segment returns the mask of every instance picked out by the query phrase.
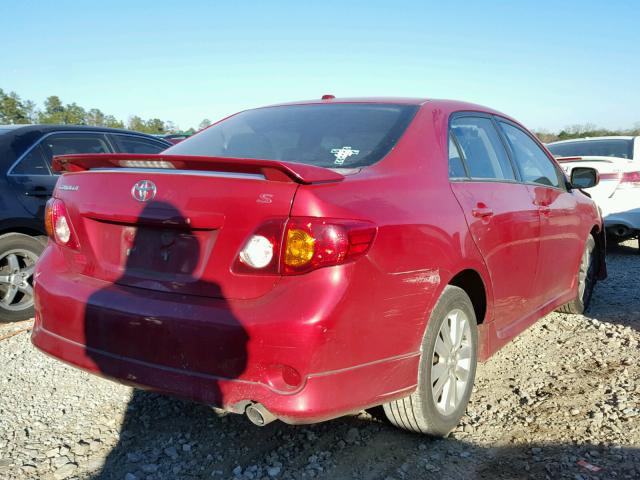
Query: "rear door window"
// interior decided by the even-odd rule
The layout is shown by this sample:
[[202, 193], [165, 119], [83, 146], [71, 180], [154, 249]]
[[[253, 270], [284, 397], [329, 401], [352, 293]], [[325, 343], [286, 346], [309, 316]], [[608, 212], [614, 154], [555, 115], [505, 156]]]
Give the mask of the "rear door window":
[[500, 121], [499, 123], [506, 136], [515, 156], [516, 161], [522, 177], [525, 182], [560, 188], [563, 184], [560, 174], [550, 159], [542, 149], [529, 135], [519, 128], [509, 123]]
[[50, 165], [53, 157], [59, 155], [112, 153], [111, 149], [104, 134], [84, 133], [56, 133], [45, 138], [40, 144], [47, 158], [47, 164]]
[[467, 176], [466, 170], [458, 148], [454, 141], [452, 136], [450, 134], [449, 138], [448, 157], [448, 162], [449, 178], [453, 179], [458, 178], [466, 178]]
[[548, 145], [548, 148], [553, 155], [557, 157], [588, 156], [600, 156], [633, 159], [633, 140], [629, 139], [594, 139], [578, 141], [566, 142]]
[[118, 151], [122, 153], [143, 154], [157, 154], [168, 148], [168, 146], [161, 142], [133, 135], [117, 134], [110, 134]]
[[111, 153], [105, 136], [101, 134], [69, 133], [61, 133], [50, 135], [42, 141], [42, 145], [51, 158], [58, 155], [77, 154], [88, 154]]
[[44, 153], [41, 145], [36, 145], [33, 149], [18, 162], [11, 171], [10, 173], [14, 175], [50, 175], [47, 158]]
[[450, 130], [460, 148], [460, 152], [463, 161], [471, 178], [482, 180], [501, 180], [516, 181], [516, 176], [503, 144], [490, 118], [466, 116], [454, 118], [451, 122]]

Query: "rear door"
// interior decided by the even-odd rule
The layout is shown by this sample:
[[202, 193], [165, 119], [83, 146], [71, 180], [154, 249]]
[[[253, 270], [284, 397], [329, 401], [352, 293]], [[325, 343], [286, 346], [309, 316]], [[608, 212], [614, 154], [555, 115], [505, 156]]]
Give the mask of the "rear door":
[[452, 188], [464, 212], [471, 233], [487, 265], [493, 286], [495, 322], [499, 331], [510, 326], [529, 313], [533, 307], [532, 296], [538, 258], [540, 228], [538, 211], [526, 186], [521, 183], [491, 117], [473, 113], [454, 116], [450, 123], [449, 167]]
[[578, 204], [573, 195], [567, 191], [564, 175], [531, 135], [516, 125], [500, 119], [498, 123], [506, 138], [517, 164], [521, 176], [530, 191], [540, 215], [540, 240], [539, 267], [535, 282], [535, 296], [539, 305], [544, 305], [569, 291], [575, 278], [579, 260], [581, 256], [585, 240], [584, 229], [577, 211]]
[[90, 132], [60, 132], [44, 136], [18, 160], [8, 173], [9, 182], [18, 190], [18, 196], [26, 210], [31, 214], [42, 220], [44, 216], [45, 203], [52, 194], [58, 177], [52, 174], [50, 167], [53, 156], [74, 153], [111, 153], [112, 151], [106, 138], [103, 134]]

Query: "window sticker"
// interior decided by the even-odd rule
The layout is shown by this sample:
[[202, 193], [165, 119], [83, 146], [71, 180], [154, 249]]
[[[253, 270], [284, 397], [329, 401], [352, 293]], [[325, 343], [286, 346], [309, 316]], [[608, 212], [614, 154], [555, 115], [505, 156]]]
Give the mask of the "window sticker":
[[334, 164], [342, 165], [346, 159], [353, 155], [358, 155], [361, 151], [353, 149], [349, 146], [343, 146], [345, 147], [332, 149], [330, 152], [335, 155], [335, 159]]

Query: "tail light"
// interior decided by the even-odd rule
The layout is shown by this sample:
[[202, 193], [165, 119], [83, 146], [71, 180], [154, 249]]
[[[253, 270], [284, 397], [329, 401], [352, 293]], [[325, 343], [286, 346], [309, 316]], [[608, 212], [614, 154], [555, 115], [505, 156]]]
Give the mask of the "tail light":
[[370, 223], [344, 220], [329, 220], [314, 218], [291, 218], [287, 224], [284, 238], [283, 255], [281, 269], [282, 274], [293, 274], [302, 273], [326, 266], [341, 264], [353, 260], [366, 252], [374, 237], [376, 230]]
[[265, 223], [247, 240], [234, 265], [234, 271], [241, 273], [278, 273], [286, 275], [301, 274], [323, 267], [342, 264], [353, 260], [366, 253], [375, 237], [376, 227], [368, 222], [337, 219], [324, 219], [312, 217], [296, 217], [286, 220], [275, 220]]
[[640, 171], [634, 171], [632, 172], [624, 172], [620, 178], [620, 182], [617, 188], [640, 188]]
[[53, 240], [60, 245], [68, 246], [75, 249], [78, 249], [78, 241], [65, 206], [61, 199], [52, 198], [46, 203], [45, 218], [45, 226], [48, 236]]

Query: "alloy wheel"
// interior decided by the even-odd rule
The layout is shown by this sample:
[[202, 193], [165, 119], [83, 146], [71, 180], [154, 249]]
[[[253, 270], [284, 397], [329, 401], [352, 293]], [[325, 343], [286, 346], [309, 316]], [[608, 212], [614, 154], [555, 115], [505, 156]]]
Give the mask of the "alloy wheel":
[[469, 382], [472, 353], [472, 341], [469, 323], [466, 313], [459, 309], [453, 309], [446, 317], [442, 323], [436, 340], [431, 367], [431, 389], [433, 400], [439, 413], [445, 416], [452, 414], [458, 407], [463, 398]]
[[15, 249], [4, 252], [0, 255], [0, 308], [11, 311], [18, 311], [33, 307], [33, 274], [38, 257], [35, 253], [21, 249]]

